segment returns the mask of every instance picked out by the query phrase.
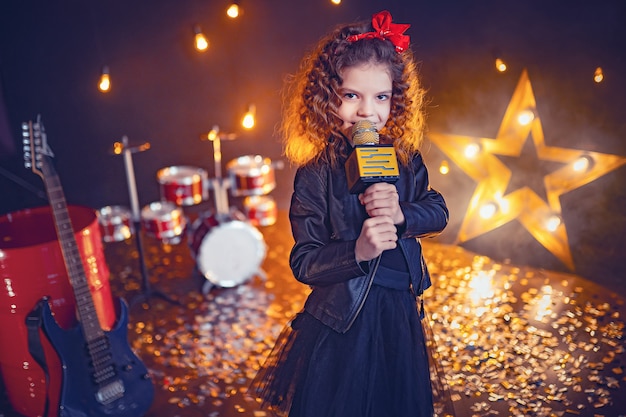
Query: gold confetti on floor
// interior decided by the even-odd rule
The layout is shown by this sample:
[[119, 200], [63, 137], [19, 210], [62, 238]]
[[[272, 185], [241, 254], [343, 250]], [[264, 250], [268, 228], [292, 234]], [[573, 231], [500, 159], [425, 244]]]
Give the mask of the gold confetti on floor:
[[[625, 297], [574, 275], [503, 264], [467, 251], [460, 247], [425, 240], [424, 252], [433, 280], [433, 286], [425, 295], [428, 327], [432, 330], [431, 349], [437, 366], [433, 368], [433, 377], [445, 382], [457, 416], [597, 416], [616, 417], [626, 415], [626, 361], [624, 333]], [[196, 262], [185, 242], [177, 245], [165, 245], [155, 240], [143, 239], [151, 289], [166, 295], [151, 294], [145, 300], [134, 239], [108, 244], [105, 248], [113, 292], [131, 303], [129, 339], [132, 346], [150, 370], [156, 386], [155, 400], [146, 417], [225, 416], [273, 416], [260, 408], [256, 400], [246, 395], [247, 387], [284, 325], [303, 305], [308, 289], [293, 279], [288, 264], [289, 251], [293, 243], [286, 214], [281, 212], [275, 225], [260, 228], [268, 251], [259, 273], [241, 285], [231, 288], [213, 288], [207, 293], [202, 292], [206, 281], [197, 271]], [[437, 403], [438, 416], [453, 414]]]

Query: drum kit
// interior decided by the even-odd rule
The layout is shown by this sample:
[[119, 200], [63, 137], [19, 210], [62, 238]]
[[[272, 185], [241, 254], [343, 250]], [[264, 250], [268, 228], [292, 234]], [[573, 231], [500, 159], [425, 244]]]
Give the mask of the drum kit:
[[[144, 149], [128, 147], [128, 138], [123, 137], [123, 143], [116, 142], [114, 153], [124, 153], [131, 205], [131, 210], [123, 206], [105, 206], [97, 212], [104, 242], [118, 242], [126, 240], [135, 235], [140, 239], [138, 229], [142, 229], [146, 235], [167, 245], [180, 244], [186, 235], [189, 248], [199, 272], [206, 280], [201, 290], [205, 295], [214, 287], [228, 288], [240, 285], [255, 276], [266, 277], [260, 266], [266, 255], [266, 246], [263, 236], [257, 227], [273, 225], [277, 217], [277, 205], [270, 193], [276, 187], [275, 168], [282, 169], [282, 163], [273, 163], [269, 158], [258, 155], [245, 155], [234, 159], [226, 164], [227, 176], [221, 176], [221, 162], [220, 139], [233, 139], [215, 128], [204, 137], [213, 142], [215, 177], [210, 179], [206, 170], [198, 167], [184, 165], [161, 168], [156, 174], [161, 200], [146, 205], [139, 212], [131, 153], [149, 149], [149, 144], [143, 145]], [[184, 208], [198, 205], [209, 200], [210, 191], [213, 191], [215, 209], [200, 213], [194, 221], [190, 222], [184, 212]], [[244, 213], [228, 205], [228, 193], [234, 197], [242, 197]], [[149, 287], [141, 245], [138, 239], [145, 287]]]

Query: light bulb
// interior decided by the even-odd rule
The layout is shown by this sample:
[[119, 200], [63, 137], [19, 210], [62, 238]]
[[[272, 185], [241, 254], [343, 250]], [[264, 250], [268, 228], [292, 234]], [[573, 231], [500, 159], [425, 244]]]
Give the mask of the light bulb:
[[447, 161], [445, 160], [443, 160], [440, 165], [439, 170], [439, 172], [443, 175], [445, 175], [449, 173], [449, 165]]
[[500, 72], [504, 72], [507, 70], [507, 66], [505, 62], [502, 60], [503, 59], [497, 58], [495, 62], [495, 66], [498, 71]]
[[525, 126], [529, 124], [534, 120], [535, 116], [534, 112], [531, 109], [527, 109], [522, 111], [518, 114], [517, 120], [520, 125]]
[[201, 28], [197, 24], [194, 28], [195, 38], [194, 36], [196, 50], [202, 52], [208, 49], [209, 45], [209, 42], [205, 35], [203, 34]]
[[470, 159], [475, 158], [478, 154], [480, 152], [481, 148], [479, 144], [473, 143], [474, 144], [469, 144], [465, 149], [464, 153], [466, 157]]
[[603, 81], [604, 77], [603, 72], [601, 67], [597, 67], [594, 74], [594, 81], [597, 83], [599, 83]]
[[497, 205], [493, 202], [489, 202], [481, 207], [479, 211], [480, 217], [486, 220], [492, 218], [496, 213], [498, 209]]
[[561, 220], [560, 216], [554, 214], [549, 217], [546, 222], [546, 229], [551, 232], [555, 232], [561, 224], [562, 220]]
[[331, 3], [337, 5], [341, 4], [341, 0], [331, 0]]
[[101, 76], [99, 80], [98, 87], [100, 91], [104, 93], [109, 91], [111, 87], [110, 77], [109, 70], [108, 66], [104, 66], [102, 70]]
[[242, 120], [242, 126], [246, 129], [250, 129], [254, 127], [255, 123], [256, 112], [256, 108], [253, 104], [248, 107], [248, 111], [245, 114]]
[[573, 163], [572, 167], [575, 172], [582, 172], [587, 171], [593, 166], [594, 162], [593, 158], [591, 156], [587, 155], [583, 155], [573, 162]]
[[228, 17], [232, 18], [236, 18], [240, 15], [241, 9], [240, 11], [240, 7], [237, 2], [233, 2], [228, 8], [226, 12]]

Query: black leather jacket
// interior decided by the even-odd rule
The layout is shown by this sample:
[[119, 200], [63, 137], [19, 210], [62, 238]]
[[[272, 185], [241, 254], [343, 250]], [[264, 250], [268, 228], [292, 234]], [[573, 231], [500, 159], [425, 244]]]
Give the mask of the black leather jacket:
[[[367, 215], [356, 194], [349, 194], [343, 160], [338, 168], [331, 168], [327, 156], [323, 155], [321, 159], [298, 168], [295, 176], [294, 187], [289, 214], [295, 243], [290, 255], [290, 266], [296, 279], [310, 286], [312, 290], [305, 304], [305, 310], [335, 331], [344, 333], [348, 330], [360, 311], [373, 281], [372, 265], [374, 261], [358, 264], [355, 259], [355, 244]], [[400, 176], [396, 184], [399, 193], [400, 205], [406, 220], [405, 224], [399, 227], [399, 244], [407, 260], [411, 279], [411, 286], [416, 297], [432, 284], [422, 254], [420, 238], [438, 235], [447, 224], [449, 214], [443, 197], [429, 186], [427, 170], [420, 154], [413, 158], [410, 167], [399, 165]]]

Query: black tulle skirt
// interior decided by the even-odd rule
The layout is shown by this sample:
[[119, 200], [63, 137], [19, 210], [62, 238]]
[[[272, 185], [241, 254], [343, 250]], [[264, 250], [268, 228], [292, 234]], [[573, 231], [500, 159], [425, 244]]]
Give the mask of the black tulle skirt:
[[392, 417], [407, 416], [416, 417], [433, 415], [433, 398], [430, 379], [429, 362], [423, 330], [415, 300], [409, 290], [400, 290], [383, 287], [373, 284], [363, 308], [350, 330], [344, 334], [335, 332], [306, 312], [299, 313], [280, 335], [272, 352], [252, 383], [251, 394], [257, 396], [268, 409], [294, 417]]

